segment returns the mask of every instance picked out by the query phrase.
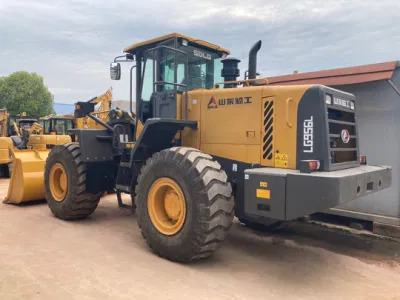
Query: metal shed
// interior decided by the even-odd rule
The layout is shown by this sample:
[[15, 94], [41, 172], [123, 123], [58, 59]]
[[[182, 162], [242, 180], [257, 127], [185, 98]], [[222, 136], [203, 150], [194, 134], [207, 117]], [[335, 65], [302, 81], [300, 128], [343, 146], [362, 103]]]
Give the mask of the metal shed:
[[329, 212], [338, 215], [372, 221], [374, 222], [374, 227], [379, 228], [380, 224], [400, 226], [400, 117], [400, 65], [398, 61], [329, 70], [272, 77], [268, 78], [269, 84], [274, 85], [308, 84], [313, 83], [327, 85], [354, 94], [356, 98], [357, 115], [359, 127], [360, 145], [361, 154], [366, 155], [369, 164], [391, 165], [393, 169], [393, 178], [392, 187], [382, 192], [361, 198], [333, 209]]

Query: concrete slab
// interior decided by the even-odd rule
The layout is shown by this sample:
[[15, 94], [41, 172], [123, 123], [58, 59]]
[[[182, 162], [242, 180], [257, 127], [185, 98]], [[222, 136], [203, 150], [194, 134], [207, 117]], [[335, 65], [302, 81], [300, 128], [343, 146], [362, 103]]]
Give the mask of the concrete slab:
[[398, 239], [400, 239], [400, 226], [384, 224], [378, 222], [374, 222], [373, 225], [373, 232], [380, 235], [397, 238]]

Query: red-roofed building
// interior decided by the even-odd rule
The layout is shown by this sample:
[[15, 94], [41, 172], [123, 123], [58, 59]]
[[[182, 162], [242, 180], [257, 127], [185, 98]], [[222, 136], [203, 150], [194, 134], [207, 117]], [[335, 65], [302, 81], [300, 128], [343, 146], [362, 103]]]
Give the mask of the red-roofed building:
[[400, 102], [400, 63], [396, 61], [313, 72], [271, 77], [267, 78], [270, 85], [319, 84], [330, 86], [354, 94], [356, 98], [356, 105], [360, 139], [360, 148], [361, 154], [366, 155], [369, 164], [391, 165], [393, 169], [393, 180], [392, 187], [386, 190], [345, 204], [333, 210], [335, 214], [367, 220], [391, 225], [400, 226]]
[[287, 75], [273, 77], [269, 77], [268, 81], [270, 85], [281, 85], [304, 84], [310, 84], [314, 83], [332, 86], [348, 85], [362, 83], [372, 82], [377, 81], [388, 80], [392, 78], [395, 71], [400, 65], [396, 60], [392, 62], [389, 62], [351, 67], [320, 71]]

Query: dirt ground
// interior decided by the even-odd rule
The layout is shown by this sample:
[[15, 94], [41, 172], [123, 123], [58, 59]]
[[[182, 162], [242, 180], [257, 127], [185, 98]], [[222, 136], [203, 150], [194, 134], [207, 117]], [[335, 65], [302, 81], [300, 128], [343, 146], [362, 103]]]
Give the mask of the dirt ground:
[[[400, 299], [400, 244], [392, 241], [350, 234], [346, 232], [303, 223], [294, 223], [275, 234], [256, 232], [242, 226], [236, 221], [224, 246], [209, 259], [186, 265], [169, 262], [156, 256], [147, 248], [136, 223], [136, 216], [126, 210], [118, 208], [114, 194], [103, 198], [100, 205], [93, 215], [83, 221], [65, 222], [54, 218], [44, 202], [31, 205], [16, 206], [0, 203], [0, 299], [217, 299]], [[7, 190], [8, 180], [0, 179], [0, 198], [4, 197]]]

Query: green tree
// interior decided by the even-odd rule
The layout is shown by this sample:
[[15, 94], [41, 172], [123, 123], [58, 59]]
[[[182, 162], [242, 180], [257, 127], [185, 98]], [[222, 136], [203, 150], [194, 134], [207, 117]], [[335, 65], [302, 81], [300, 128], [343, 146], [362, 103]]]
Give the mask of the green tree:
[[43, 77], [35, 73], [30, 73], [23, 71], [17, 71], [5, 77], [0, 77], [0, 108], [6, 108], [11, 115], [15, 115], [22, 112], [26, 112], [29, 117], [36, 118], [54, 113], [53, 105], [54, 99], [53, 95], [49, 92], [48, 88], [44, 85]]

